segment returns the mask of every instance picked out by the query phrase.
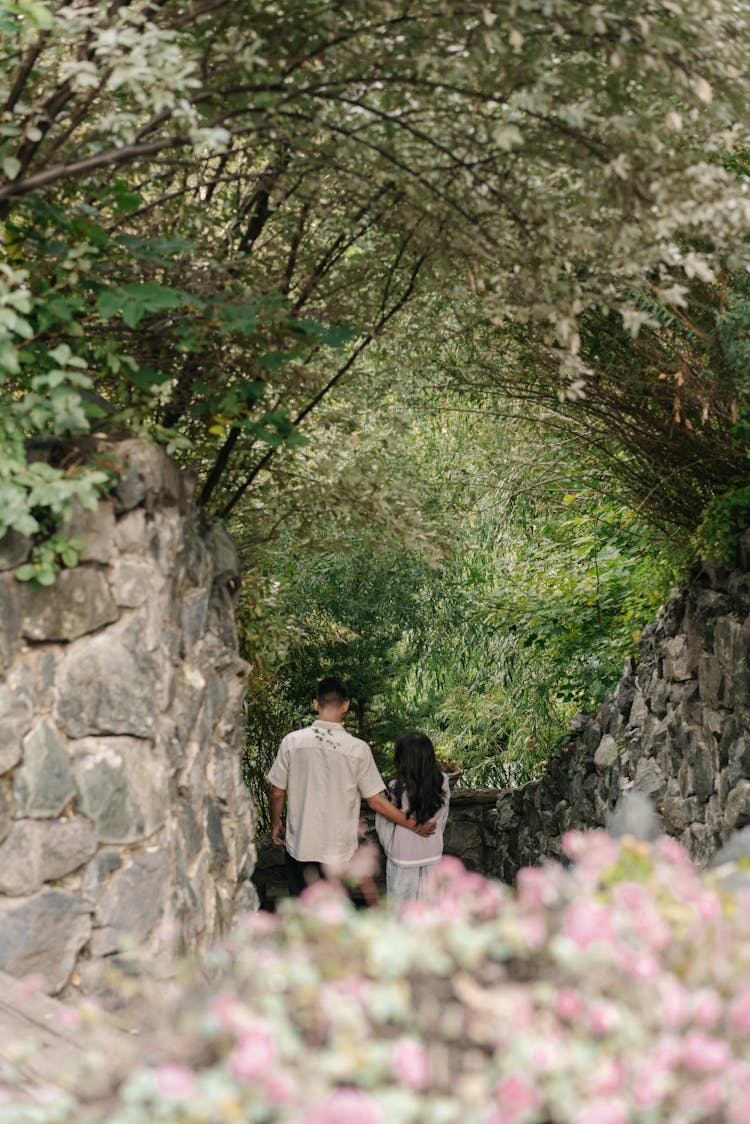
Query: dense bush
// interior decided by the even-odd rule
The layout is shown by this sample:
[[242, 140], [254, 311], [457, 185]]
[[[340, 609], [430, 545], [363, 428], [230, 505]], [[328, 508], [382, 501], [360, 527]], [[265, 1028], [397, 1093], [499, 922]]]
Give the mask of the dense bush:
[[[627, 838], [619, 844], [603, 833], [571, 833], [564, 841], [572, 869], [553, 863], [521, 872], [516, 892], [467, 871], [453, 858], [440, 864], [429, 903], [407, 905], [401, 914], [379, 910], [356, 912], [338, 886], [318, 883], [296, 906], [288, 902], [279, 915], [245, 915], [211, 966], [212, 984], [183, 981], [151, 1011], [158, 1048], [146, 1046], [149, 1063], [133, 1070], [109, 1099], [87, 1102], [57, 1088], [31, 1108], [15, 1104], [11, 1074], [6, 1074], [0, 1107], [1, 1124], [163, 1121], [179, 1122], [240, 1121], [371, 1124], [463, 1121], [467, 1124], [643, 1124], [746, 1121], [750, 1115], [750, 923], [747, 891], [731, 892], [712, 874], [698, 874], [677, 842], [663, 838], [650, 847]], [[95, 1031], [91, 1050], [99, 1073], [113, 1063], [97, 1049]], [[148, 985], [138, 983], [134, 1002], [148, 999]], [[74, 1075], [58, 1074], [60, 1087]]]

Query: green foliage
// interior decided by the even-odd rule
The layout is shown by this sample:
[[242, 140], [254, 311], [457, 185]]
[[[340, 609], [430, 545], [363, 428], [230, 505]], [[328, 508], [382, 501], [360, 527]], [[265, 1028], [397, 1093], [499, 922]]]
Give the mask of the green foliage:
[[[264, 554], [269, 582], [276, 590], [272, 607], [297, 633], [277, 661], [267, 655], [277, 672], [272, 690], [294, 706], [307, 702], [317, 677], [332, 673], [351, 679], [354, 695], [368, 701], [359, 732], [374, 743], [379, 765], [388, 772], [391, 739], [404, 728], [423, 728], [432, 736], [441, 754], [463, 765], [463, 785], [498, 786], [522, 782], [536, 774], [567, 732], [573, 712], [593, 709], [618, 679], [625, 656], [635, 652], [641, 628], [653, 617], [684, 557], [668, 541], [615, 502], [601, 498], [570, 447], [550, 444], [543, 430], [517, 416], [512, 427], [497, 426], [489, 410], [475, 412], [464, 394], [443, 388], [416, 393], [405, 382], [402, 395], [385, 393], [374, 368], [369, 391], [382, 410], [355, 448], [365, 456], [388, 433], [388, 454], [420, 510], [431, 513], [433, 532], [445, 545], [442, 561], [421, 549], [405, 553], [394, 533], [385, 543], [344, 523], [318, 520], [316, 545], [310, 544], [308, 523], [286, 523], [279, 545]], [[393, 348], [384, 349], [385, 378], [394, 363]]]
[[[313, 411], [335, 394], [363, 348], [393, 328], [420, 290], [465, 292], [467, 276], [493, 327], [515, 321], [543, 339], [547, 391], [564, 393], [586, 379], [581, 329], [587, 309], [624, 321], [632, 334], [658, 319], [632, 296], [646, 277], [656, 303], [669, 305], [685, 280], [710, 277], [722, 254], [741, 260], [747, 225], [741, 130], [747, 111], [735, 76], [748, 70], [747, 12], [728, 1], [683, 3], [678, 21], [670, 3], [589, 9], [539, 0], [490, 12], [483, 2], [410, 8], [352, 0], [334, 10], [303, 0], [279, 6], [248, 2], [226, 19], [212, 6], [117, 4], [114, 9], [4, 0], [0, 8], [8, 44], [0, 62], [2, 101], [0, 216], [10, 269], [25, 266], [3, 297], [0, 366], [13, 381], [13, 401], [26, 394], [29, 371], [47, 372], [49, 352], [66, 342], [121, 424], [166, 442], [202, 477], [201, 501], [226, 515], [240, 506], [268, 511], [261, 478], [272, 469], [277, 492], [289, 484], [284, 455]], [[49, 426], [84, 428], [86, 389], [68, 378]], [[242, 395], [238, 387], [264, 382], [263, 396]]]
[[696, 552], [702, 557], [727, 563], [731, 563], [736, 560], [740, 537], [750, 528], [750, 484], [741, 483], [716, 497], [708, 506], [696, 533], [695, 540]]
[[433, 575], [427, 561], [396, 542], [383, 543], [363, 535], [348, 534], [341, 549], [300, 552], [282, 534], [275, 554], [281, 565], [275, 572], [281, 584], [277, 607], [294, 625], [296, 636], [286, 654], [279, 676], [286, 695], [298, 709], [308, 707], [318, 680], [333, 673], [348, 681], [351, 701], [351, 721], [358, 735], [381, 747], [389, 742], [405, 721], [401, 683], [420, 646], [429, 613], [423, 591]]
[[677, 558], [663, 546], [660, 557], [654, 537], [614, 505], [596, 505], [590, 492], [583, 491], [558, 508], [549, 503], [531, 527], [513, 521], [473, 520], [434, 597], [432, 631], [425, 644], [425, 656], [415, 664], [409, 683], [411, 696], [422, 701], [423, 723], [446, 755], [464, 765], [464, 785], [497, 786], [520, 783], [535, 775], [567, 731], [573, 712], [593, 710], [619, 677], [624, 657], [636, 650], [641, 628], [652, 618], [673, 578]]
[[267, 797], [268, 787], [265, 777], [274, 759], [281, 740], [287, 733], [308, 723], [311, 719], [311, 699], [307, 700], [307, 706], [297, 706], [283, 694], [275, 674], [267, 669], [258, 668], [251, 680], [245, 702], [246, 739], [241, 760], [243, 779], [252, 797], [257, 814], [257, 827], [259, 835], [270, 831], [270, 816]]
[[61, 568], [74, 568], [78, 563], [78, 554], [86, 545], [84, 540], [77, 538], [70, 539], [61, 535], [52, 535], [36, 545], [32, 550], [31, 561], [23, 564], [15, 572], [19, 581], [28, 582], [35, 588], [54, 584], [55, 579]]

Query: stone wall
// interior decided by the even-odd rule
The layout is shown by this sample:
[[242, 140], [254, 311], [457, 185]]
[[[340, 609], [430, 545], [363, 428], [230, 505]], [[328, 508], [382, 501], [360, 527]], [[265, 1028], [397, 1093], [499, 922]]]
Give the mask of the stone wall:
[[570, 828], [605, 826], [625, 793], [638, 792], [648, 796], [656, 808], [656, 828], [679, 839], [699, 865], [705, 865], [733, 833], [750, 822], [750, 531], [743, 541], [738, 569], [728, 569], [719, 565], [696, 567], [689, 580], [674, 589], [657, 620], [643, 630], [638, 661], [628, 660], [616, 690], [608, 695], [595, 718], [578, 717], [568, 745], [552, 760], [542, 780], [501, 794], [486, 826], [492, 838], [486, 872], [510, 882], [521, 866], [539, 863], [544, 857], [560, 855], [560, 835]]
[[76, 986], [94, 988], [130, 941], [152, 957], [202, 946], [227, 926], [235, 909], [258, 904], [250, 878], [254, 862], [254, 813], [238, 769], [246, 668], [238, 654], [232, 606], [240, 578], [234, 544], [220, 526], [205, 526], [191, 502], [190, 485], [162, 451], [129, 439], [110, 449], [125, 469], [117, 489], [93, 512], [79, 511], [65, 531], [86, 541], [78, 567], [60, 572], [55, 586], [35, 590], [15, 579], [14, 569], [28, 555], [29, 542], [11, 533], [0, 544], [0, 970], [16, 975], [41, 973], [51, 994]]

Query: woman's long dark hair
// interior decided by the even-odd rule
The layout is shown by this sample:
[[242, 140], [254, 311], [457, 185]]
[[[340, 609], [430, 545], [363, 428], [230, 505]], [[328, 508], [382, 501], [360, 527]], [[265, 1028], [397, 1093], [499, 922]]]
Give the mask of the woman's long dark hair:
[[409, 814], [413, 816], [419, 824], [429, 821], [443, 804], [445, 799], [443, 791], [443, 775], [437, 765], [433, 743], [426, 735], [415, 732], [400, 735], [395, 739], [394, 760], [396, 775], [394, 790], [395, 803], [400, 808], [404, 791], [407, 796]]

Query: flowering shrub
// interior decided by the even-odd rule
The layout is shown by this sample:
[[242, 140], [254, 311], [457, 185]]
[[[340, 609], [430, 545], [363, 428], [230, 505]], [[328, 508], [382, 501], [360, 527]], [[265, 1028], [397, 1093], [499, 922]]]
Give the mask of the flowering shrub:
[[[729, 892], [714, 875], [697, 873], [679, 844], [665, 838], [650, 846], [593, 832], [569, 834], [564, 841], [571, 868], [554, 863], [521, 871], [515, 892], [468, 871], [448, 857], [437, 866], [430, 901], [406, 905], [400, 913], [377, 909], [357, 912], [337, 886], [321, 882], [275, 914], [245, 915], [207, 968], [212, 982], [174, 981], [151, 1010], [148, 1057], [111, 1091], [88, 1100], [59, 1088], [57, 1095], [26, 1106], [17, 1099], [10, 1073], [0, 1095], [0, 1124], [105, 1121], [109, 1123], [243, 1121], [363, 1124], [475, 1122], [479, 1124], [676, 1124], [750, 1120], [750, 911], [747, 891]], [[133, 1000], [147, 1005], [152, 984], [141, 983]], [[101, 1069], [111, 1063], [96, 1051], [96, 1031], [92, 1036], [92, 1057]]]

